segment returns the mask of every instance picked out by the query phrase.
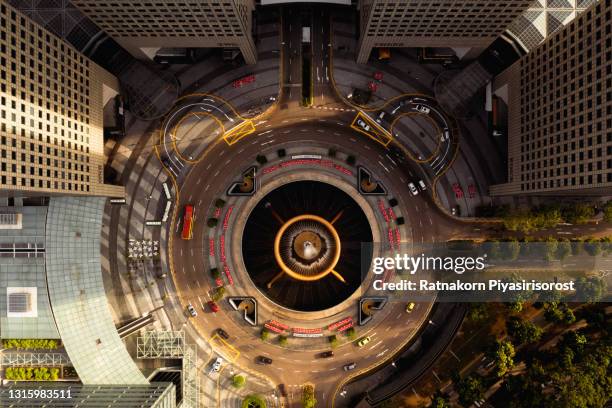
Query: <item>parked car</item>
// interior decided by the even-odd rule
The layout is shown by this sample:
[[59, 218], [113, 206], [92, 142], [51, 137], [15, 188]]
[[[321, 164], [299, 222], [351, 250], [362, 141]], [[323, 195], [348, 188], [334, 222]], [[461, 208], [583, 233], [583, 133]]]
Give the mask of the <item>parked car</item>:
[[256, 357], [256, 363], [260, 365], [271, 365], [273, 361], [271, 358], [264, 356], [260, 356]]
[[415, 183], [410, 182], [408, 185], [409, 189], [413, 196], [419, 195], [418, 194], [418, 190], [414, 184]]
[[356, 363], [352, 362], [343, 366], [344, 371], [350, 371], [356, 368]]
[[221, 328], [217, 328], [216, 331], [217, 334], [222, 338], [226, 340], [230, 339], [229, 338], [229, 334], [226, 331]]
[[219, 311], [220, 310], [218, 305], [213, 301], [211, 300], [212, 301], [208, 301], [207, 303], [212, 312], [215, 313]]
[[187, 309], [189, 313], [192, 317], [196, 317], [197, 316], [197, 312], [195, 308], [190, 303], [187, 305]]
[[371, 337], [367, 336], [369, 337], [365, 337], [359, 340], [357, 344], [358, 347], [362, 347], [366, 345], [371, 341]]
[[425, 191], [426, 189], [426, 185], [423, 180], [419, 180], [418, 183], [418, 184], [422, 191]]
[[420, 104], [415, 106], [415, 110], [424, 114], [429, 114], [430, 112], [431, 111], [429, 107], [422, 105], [421, 106]]
[[406, 313], [410, 313], [414, 310], [415, 306], [415, 304], [414, 302], [410, 302], [406, 304], [406, 308], [405, 309]]
[[363, 120], [359, 119], [358, 118], [357, 123], [360, 127], [366, 131], [370, 131], [370, 126], [366, 124]]
[[222, 364], [223, 363], [223, 359], [219, 357], [217, 357], [213, 363], [209, 372], [211, 374], [215, 372], [219, 372]]
[[330, 350], [330, 351], [323, 352], [319, 354], [319, 357], [322, 358], [329, 358], [334, 356], [334, 352]]

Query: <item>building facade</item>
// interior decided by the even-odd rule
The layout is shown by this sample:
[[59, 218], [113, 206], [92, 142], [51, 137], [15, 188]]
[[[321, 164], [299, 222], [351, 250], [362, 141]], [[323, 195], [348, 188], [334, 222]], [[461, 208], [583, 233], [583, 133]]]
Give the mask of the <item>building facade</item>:
[[123, 187], [104, 184], [103, 115], [103, 106], [118, 90], [118, 83], [114, 77], [82, 55], [72, 47], [11, 7], [4, 0], [0, 1], [0, 195], [62, 194], [75, 195], [124, 196]]
[[120, 0], [112, 2], [103, 2], [96, 0], [76, 0], [72, 2], [84, 13], [129, 52], [138, 58], [150, 57], [158, 48], [218, 47], [239, 48], [246, 62], [251, 64], [256, 62], [257, 55], [252, 36], [252, 16], [255, 5], [253, 0], [187, 0], [179, 2], [171, 1], [160, 2], [153, 4], [137, 0]]
[[612, 191], [612, 0], [603, 0], [582, 13], [572, 22], [552, 35], [543, 43], [497, 77], [494, 83], [494, 91], [508, 106], [508, 176], [507, 183], [491, 187], [491, 195], [542, 194], [565, 195], [610, 195]]
[[390, 0], [361, 0], [359, 4], [360, 24], [360, 36], [357, 63], [366, 63], [373, 47], [470, 47], [485, 48], [503, 32], [533, 1], [529, 0], [412, 0], [408, 1]]

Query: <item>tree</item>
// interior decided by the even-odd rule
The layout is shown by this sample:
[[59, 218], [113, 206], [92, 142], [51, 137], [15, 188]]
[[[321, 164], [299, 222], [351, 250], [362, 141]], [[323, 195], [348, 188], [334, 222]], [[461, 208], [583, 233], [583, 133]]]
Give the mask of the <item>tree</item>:
[[279, 346], [280, 345], [284, 347], [287, 346], [288, 342], [288, 340], [287, 336], [282, 335], [278, 337]]
[[555, 259], [557, 254], [558, 244], [557, 240], [553, 237], [549, 237], [545, 239], [544, 248], [544, 259], [547, 261], [551, 261]]
[[221, 274], [217, 267], [213, 268], [211, 268], [210, 272], [211, 274], [214, 279], [219, 279], [221, 276]]
[[544, 303], [544, 316], [547, 321], [554, 323], [559, 323], [570, 324], [574, 323], [576, 319], [574, 314], [572, 310], [568, 307], [566, 303], [562, 302], [553, 301]]
[[348, 155], [346, 159], [346, 163], [351, 166], [354, 166], [356, 162], [356, 157], [353, 155]]
[[606, 222], [612, 222], [612, 200], [609, 200], [603, 207], [603, 220]]
[[430, 408], [451, 408], [450, 402], [447, 397], [446, 397], [439, 391], [437, 391], [432, 397], [432, 401], [430, 405]]
[[563, 208], [562, 211], [563, 218], [568, 222], [574, 224], [585, 224], [593, 218], [595, 214], [595, 210], [593, 205], [589, 204], [581, 203], [575, 203], [577, 204], [570, 205]]
[[253, 394], [252, 395], [248, 395], [242, 402], [241, 408], [265, 408], [268, 406], [267, 405], [263, 397], [259, 395]]
[[467, 317], [470, 322], [477, 323], [481, 322], [487, 319], [489, 314], [488, 313], [489, 309], [485, 303], [470, 303], [468, 312], [467, 313]]
[[223, 208], [226, 203], [226, 201], [220, 198], [215, 201], [215, 207], [218, 208]]
[[508, 332], [514, 339], [518, 341], [518, 344], [524, 344], [531, 343], [535, 342], [539, 340], [542, 334], [542, 329], [531, 322], [523, 320], [519, 317], [513, 316], [507, 320], [506, 325]]
[[457, 385], [456, 389], [459, 395], [459, 402], [466, 407], [472, 405], [474, 401], [477, 401], [483, 398], [484, 394], [484, 386], [481, 378], [475, 375], [471, 375], [467, 377], [460, 380]]
[[514, 362], [515, 350], [513, 344], [509, 341], [497, 341], [494, 346], [492, 356], [496, 363], [497, 367], [497, 377], [503, 377], [514, 366]]
[[604, 280], [597, 276], [587, 277], [582, 277], [578, 278], [575, 282], [576, 292], [576, 298], [582, 301], [592, 303], [596, 302], [601, 299], [606, 289], [606, 284]]
[[246, 379], [244, 376], [240, 375], [234, 375], [232, 379], [232, 385], [236, 388], [243, 388], [246, 383]]
[[316, 406], [317, 400], [315, 399], [314, 390], [314, 386], [310, 385], [305, 385], [303, 386], [302, 395], [302, 400], [301, 398], [302, 406], [304, 408], [313, 408]]
[[215, 218], [209, 218], [207, 221], [207, 225], [209, 228], [213, 228], [217, 226], [218, 222], [219, 221]]
[[332, 157], [336, 157], [337, 153], [337, 150], [333, 148], [329, 148], [328, 153], [329, 156]]
[[267, 163], [267, 159], [265, 155], [257, 155], [256, 157], [256, 161], [261, 165], [263, 165]]
[[601, 254], [602, 250], [602, 246], [600, 241], [596, 239], [592, 238], [588, 239], [584, 242], [584, 249], [589, 255], [593, 256], [597, 256]]
[[572, 249], [571, 246], [570, 242], [566, 239], [562, 239], [562, 240], [558, 242], [556, 255], [557, 259], [562, 260], [566, 259], [570, 254]]

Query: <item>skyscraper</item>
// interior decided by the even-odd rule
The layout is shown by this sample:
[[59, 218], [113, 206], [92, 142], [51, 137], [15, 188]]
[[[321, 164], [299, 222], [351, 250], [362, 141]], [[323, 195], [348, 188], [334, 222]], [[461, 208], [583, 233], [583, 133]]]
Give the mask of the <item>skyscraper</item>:
[[609, 195], [612, 191], [612, 17], [611, 0], [602, 0], [587, 10], [497, 77], [494, 82], [493, 90], [508, 106], [508, 178], [506, 183], [491, 187], [491, 195], [534, 194], [575, 195]]
[[138, 0], [122, 0], [111, 2], [103, 2], [96, 0], [76, 0], [72, 2], [123, 47], [136, 57], [142, 58], [161, 47], [215, 47], [240, 48], [245, 61], [252, 64], [256, 62], [257, 54], [251, 33], [252, 27], [252, 13], [255, 6], [253, 0], [187, 0], [179, 2], [169, 1], [149, 3]]
[[41, 194], [124, 196], [124, 187], [104, 184], [103, 117], [103, 105], [118, 93], [118, 83], [115, 77], [79, 53], [72, 47], [2, 1], [0, 9], [0, 194], [22, 195]]
[[366, 63], [373, 47], [486, 47], [495, 39], [531, 4], [533, 0], [417, 0], [406, 1], [388, 0], [361, 0], [359, 4], [360, 22], [361, 29], [357, 62]]

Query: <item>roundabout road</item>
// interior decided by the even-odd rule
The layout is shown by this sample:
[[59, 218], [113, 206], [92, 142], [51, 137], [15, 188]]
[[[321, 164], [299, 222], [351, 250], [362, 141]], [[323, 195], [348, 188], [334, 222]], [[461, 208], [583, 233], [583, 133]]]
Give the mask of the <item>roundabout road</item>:
[[[407, 162], [400, 164], [390, 158], [386, 148], [350, 128], [347, 122], [322, 118], [319, 111], [302, 110], [300, 116], [292, 115], [290, 120], [269, 118], [264, 132], [257, 131], [234, 144], [214, 143], [194, 164], [181, 184], [178, 209], [189, 203], [195, 206], [194, 238], [188, 242], [180, 239], [178, 219], [172, 231], [173, 239], [174, 278], [183, 304], [190, 302], [197, 306], [206, 302], [212, 282], [208, 268], [208, 235], [205, 220], [215, 199], [222, 196], [231, 182], [236, 181], [241, 171], [256, 163], [254, 159], [258, 154], [275, 153], [278, 148], [292, 146], [335, 147], [338, 151], [356, 155], [358, 164], [363, 163], [376, 174], [383, 176], [388, 188], [400, 201], [401, 211], [411, 228], [411, 242], [418, 243], [440, 242], [453, 237], [466, 235], [466, 224], [454, 220], [438, 210], [428, 194], [411, 195], [407, 187], [408, 172], [418, 172]], [[237, 324], [227, 313], [236, 313], [225, 307], [217, 314], [200, 311], [192, 322], [204, 338], [210, 338], [216, 328], [222, 328], [232, 335], [231, 344], [241, 353], [236, 364], [262, 373], [276, 383], [295, 385], [310, 381], [317, 385], [317, 392], [323, 399], [346, 374], [342, 369], [343, 364], [355, 361], [359, 368], [372, 366], [389, 357], [392, 351], [402, 346], [418, 328], [429, 310], [426, 304], [419, 305], [411, 315], [404, 312], [405, 303], [391, 303], [388, 318], [379, 323], [373, 331], [357, 331], [360, 337], [367, 334], [372, 337], [371, 345], [359, 349], [350, 343], [340, 346], [335, 352], [335, 357], [328, 359], [318, 359], [312, 350], [298, 352], [261, 341], [253, 331]], [[274, 357], [274, 364], [263, 367], [255, 364], [254, 358], [259, 355]]]

